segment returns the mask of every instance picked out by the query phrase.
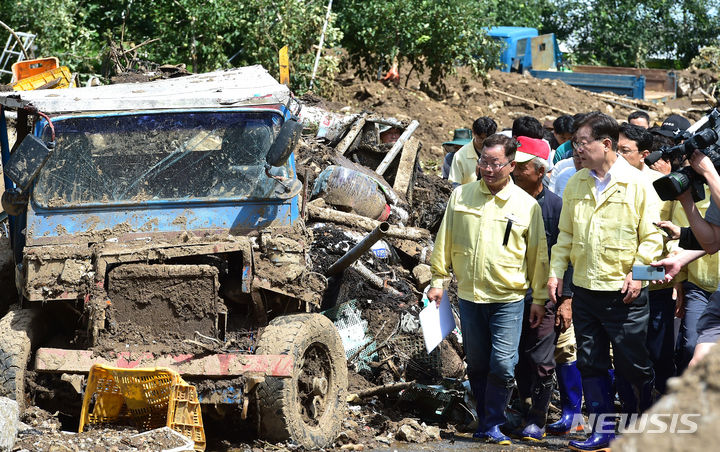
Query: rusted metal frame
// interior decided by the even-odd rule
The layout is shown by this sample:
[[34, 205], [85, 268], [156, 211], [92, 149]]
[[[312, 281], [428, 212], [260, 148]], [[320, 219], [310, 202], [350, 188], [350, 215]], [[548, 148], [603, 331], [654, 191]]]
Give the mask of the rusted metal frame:
[[233, 353], [222, 353], [206, 355], [180, 354], [169, 354], [157, 355], [147, 351], [137, 352], [119, 352], [112, 357], [99, 355], [91, 350], [75, 350], [51, 348], [41, 348], [36, 351], [35, 370], [39, 372], [56, 373], [88, 373], [92, 364], [101, 364], [124, 369], [133, 369], [159, 367], [167, 367], [185, 376], [224, 377], [249, 376], [291, 377], [293, 372], [293, 358], [289, 355], [257, 355]]
[[[117, 240], [117, 244], [137, 244], [139, 240], [149, 239], [155, 243], [160, 240], [182, 242], [189, 236], [201, 239], [210, 235], [219, 235], [228, 233], [227, 229], [218, 228], [216, 229], [206, 229], [160, 232], [136, 232], [119, 234], [115, 236], [111, 234], [108, 234]], [[68, 235], [48, 237], [34, 237], [26, 246], [64, 245], [68, 245], [77, 244], [86, 246], [88, 242], [97, 242], [101, 238], [95, 238], [91, 235], [96, 234], [101, 237], [103, 230], [99, 230], [75, 235]]]

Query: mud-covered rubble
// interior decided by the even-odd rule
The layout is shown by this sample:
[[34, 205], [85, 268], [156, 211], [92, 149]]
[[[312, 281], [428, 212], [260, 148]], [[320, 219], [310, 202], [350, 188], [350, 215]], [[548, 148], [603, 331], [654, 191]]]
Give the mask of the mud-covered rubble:
[[[305, 222], [313, 234], [310, 256], [314, 272], [325, 274], [332, 265], [368, 234], [367, 220], [383, 220], [401, 231], [405, 227], [409, 234], [389, 234], [377, 242], [356, 262], [382, 280], [382, 284], [373, 283], [355, 264], [329, 279], [323, 306], [326, 315], [334, 321], [345, 346], [349, 369], [349, 417], [334, 446], [347, 450], [386, 447], [396, 441], [422, 443], [440, 439], [440, 422], [445, 430], [454, 431], [453, 423], [465, 425], [473, 421], [472, 408], [467, 406], [466, 391], [462, 383], [464, 373], [463, 352], [459, 335], [450, 335], [432, 354], [426, 352], [418, 315], [422, 308], [423, 291], [428, 284], [430, 275], [428, 262], [432, 247], [432, 237], [439, 227], [452, 187], [450, 183], [420, 170], [415, 149], [411, 165], [391, 164], [382, 176], [374, 172], [395, 139], [404, 133], [396, 120], [364, 114], [347, 118], [329, 113], [326, 117], [316, 111], [310, 117], [320, 118], [321, 125], [315, 128], [311, 120], [307, 125], [313, 136], [304, 136], [297, 154], [298, 173], [308, 188], [311, 214]], [[320, 221], [314, 213], [318, 208], [354, 214], [358, 221], [332, 221], [332, 215], [325, 215]], [[364, 124], [354, 140], [348, 141], [345, 137], [359, 124]], [[378, 133], [378, 123], [393, 135], [387, 138]], [[411, 181], [406, 188], [396, 183], [401, 177]], [[379, 203], [389, 205], [384, 218]], [[424, 232], [417, 238], [410, 238], [410, 233]], [[363, 202], [374, 204], [375, 208], [369, 210]]]

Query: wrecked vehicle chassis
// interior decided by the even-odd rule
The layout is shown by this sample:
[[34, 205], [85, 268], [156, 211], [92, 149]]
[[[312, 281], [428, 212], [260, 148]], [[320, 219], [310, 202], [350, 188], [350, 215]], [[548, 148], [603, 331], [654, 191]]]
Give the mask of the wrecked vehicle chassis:
[[6, 138], [2, 140], [6, 188], [2, 205], [10, 215], [10, 231], [22, 308], [14, 307], [0, 322], [0, 392], [26, 404], [25, 368], [44, 375], [85, 374], [95, 362], [121, 368], [169, 367], [197, 386], [201, 404], [238, 404], [242, 419], [254, 414], [261, 436], [271, 440], [291, 439], [308, 448], [324, 447], [337, 437], [345, 407], [347, 376], [344, 348], [330, 320], [317, 313], [327, 280], [307, 270], [307, 253], [312, 237], [299, 215], [299, 191], [292, 152], [299, 130], [291, 110], [289, 92], [260, 66], [127, 86], [120, 85], [0, 95], [3, 111], [0, 135], [7, 135], [4, 111], [16, 107], [18, 140], [11, 153]]

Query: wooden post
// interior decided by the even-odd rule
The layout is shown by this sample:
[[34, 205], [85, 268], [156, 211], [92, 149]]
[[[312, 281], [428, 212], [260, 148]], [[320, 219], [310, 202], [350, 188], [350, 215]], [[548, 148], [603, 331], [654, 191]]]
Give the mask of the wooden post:
[[413, 120], [408, 126], [407, 128], [395, 143], [391, 149], [377, 168], [376, 173], [383, 175], [386, 170], [392, 163], [395, 158], [402, 148], [404, 144], [410, 137], [419, 125], [419, 121]]
[[290, 87], [289, 70], [289, 65], [288, 46], [286, 45], [279, 50], [279, 57], [280, 79], [280, 83]]
[[362, 130], [366, 122], [366, 115], [364, 112], [355, 122], [344, 138], [338, 144], [335, 149], [338, 154], [343, 155], [346, 153], [358, 135]]
[[412, 179], [419, 147], [419, 143], [418, 139], [413, 137], [408, 140], [402, 151], [398, 168], [395, 178], [393, 189], [397, 192], [407, 196], [407, 192]]

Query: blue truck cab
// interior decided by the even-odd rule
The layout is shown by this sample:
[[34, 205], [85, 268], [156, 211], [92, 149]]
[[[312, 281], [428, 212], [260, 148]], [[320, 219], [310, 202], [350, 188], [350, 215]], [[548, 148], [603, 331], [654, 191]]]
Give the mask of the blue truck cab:
[[545, 70], [558, 68], [561, 61], [561, 55], [554, 34], [550, 34], [539, 36], [538, 30], [534, 28], [524, 27], [500, 26], [488, 28], [487, 33], [491, 38], [501, 41], [504, 46], [498, 68], [505, 72], [522, 72], [533, 69], [540, 69]]
[[[257, 399], [259, 431], [270, 439], [292, 439], [308, 448], [323, 447], [336, 438], [345, 406], [346, 366], [341, 341], [332, 323], [317, 312], [328, 280], [306, 268], [311, 237], [299, 214], [301, 184], [296, 177], [293, 151], [303, 128], [295, 118], [300, 107], [289, 91], [260, 66], [140, 83], [64, 89], [0, 93], [0, 139], [6, 189], [2, 199], [9, 222], [21, 309], [13, 309], [7, 316], [44, 316], [66, 345], [45, 346], [36, 331], [26, 333], [33, 338], [34, 361], [27, 364], [37, 372], [83, 374], [96, 362], [118, 367], [152, 367], [159, 365], [174, 368], [188, 380], [213, 378], [215, 385], [199, 394], [202, 402], [247, 404], [249, 399]], [[17, 139], [11, 150], [5, 112], [16, 110]], [[0, 394], [23, 400], [22, 388], [0, 387]], [[212, 337], [201, 353], [182, 344]], [[138, 354], [126, 355], [129, 340]]]

